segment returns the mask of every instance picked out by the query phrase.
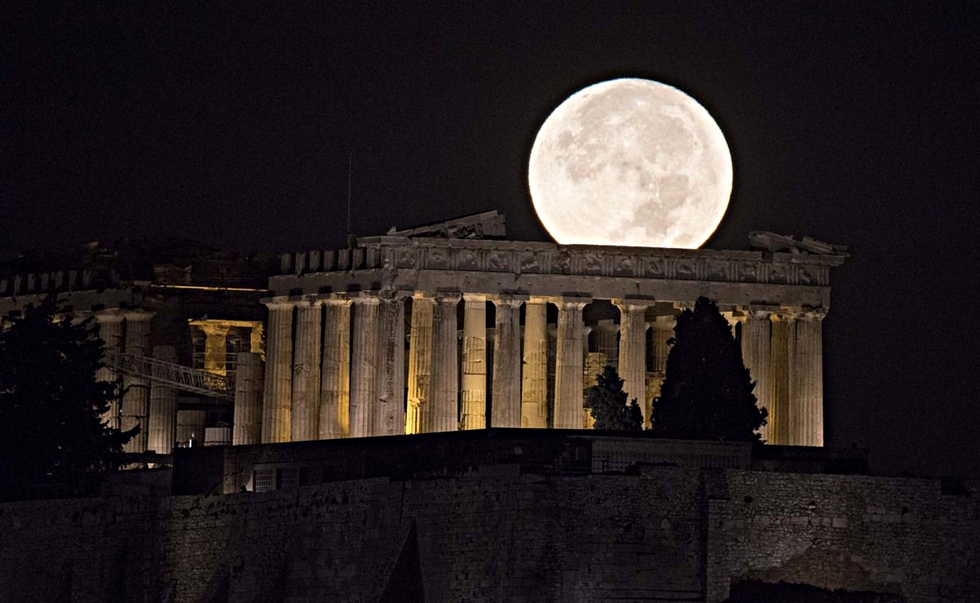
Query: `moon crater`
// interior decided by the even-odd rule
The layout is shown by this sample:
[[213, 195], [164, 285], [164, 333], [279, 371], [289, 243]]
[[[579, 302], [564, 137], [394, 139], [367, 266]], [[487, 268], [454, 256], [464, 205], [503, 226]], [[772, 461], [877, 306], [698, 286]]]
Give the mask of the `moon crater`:
[[733, 172], [730, 151], [719, 127], [700, 103], [675, 88], [654, 81], [638, 79], [618, 79], [591, 85], [568, 98], [550, 115], [540, 129], [531, 152], [528, 177], [532, 200], [540, 220], [555, 240], [564, 244], [577, 244], [696, 248], [703, 244], [716, 229], [725, 212], [731, 195]]

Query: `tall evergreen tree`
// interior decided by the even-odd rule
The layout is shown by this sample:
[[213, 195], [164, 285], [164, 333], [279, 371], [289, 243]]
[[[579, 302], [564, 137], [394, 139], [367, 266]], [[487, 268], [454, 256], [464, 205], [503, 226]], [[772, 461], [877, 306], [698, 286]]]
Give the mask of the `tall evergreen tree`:
[[83, 494], [99, 475], [115, 467], [121, 458], [123, 444], [135, 434], [138, 428], [125, 432], [108, 427], [101, 417], [120, 394], [119, 383], [96, 381], [96, 371], [101, 368], [104, 343], [95, 334], [91, 319], [76, 324], [71, 315], [60, 315], [52, 295], [36, 307], [28, 306], [22, 317], [11, 319], [10, 327], [0, 331], [0, 499], [7, 500], [40, 496]]
[[627, 395], [623, 388], [624, 380], [620, 378], [616, 370], [611, 365], [605, 365], [602, 374], [597, 375], [597, 385], [588, 388], [586, 405], [590, 408], [591, 415], [595, 420], [594, 428], [598, 430], [618, 430], [637, 431], [642, 430], [643, 419], [641, 410], [635, 398], [627, 405]]
[[693, 310], [685, 310], [678, 317], [666, 365], [666, 373], [659, 398], [654, 399], [652, 432], [656, 435], [673, 438], [737, 441], [760, 441], [757, 429], [766, 423], [767, 410], [757, 406], [749, 371], [745, 368], [740, 348], [733, 336], [731, 328], [714, 303], [702, 296], [697, 301]]

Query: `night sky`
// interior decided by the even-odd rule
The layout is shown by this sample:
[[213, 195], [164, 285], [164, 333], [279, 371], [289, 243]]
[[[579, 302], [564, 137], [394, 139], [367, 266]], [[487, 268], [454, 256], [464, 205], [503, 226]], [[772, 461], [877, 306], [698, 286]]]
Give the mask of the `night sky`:
[[61, 249], [93, 240], [181, 236], [244, 252], [329, 248], [345, 244], [349, 155], [352, 160], [352, 231], [365, 235], [495, 209], [505, 212], [512, 239], [548, 240], [531, 207], [526, 181], [527, 161], [536, 130], [554, 107], [581, 87], [612, 77], [646, 77], [677, 86], [697, 99], [713, 114], [728, 139], [736, 168], [732, 204], [708, 248], [746, 249], [749, 230], [768, 230], [848, 245], [853, 257], [833, 274], [833, 303], [825, 325], [826, 425], [828, 445], [870, 447], [875, 473], [980, 476], [980, 289], [980, 17], [972, 2], [486, 2], [244, 4], [224, 8], [144, 2], [111, 9], [66, 3], [55, 9], [24, 3], [0, 11], [0, 250]]

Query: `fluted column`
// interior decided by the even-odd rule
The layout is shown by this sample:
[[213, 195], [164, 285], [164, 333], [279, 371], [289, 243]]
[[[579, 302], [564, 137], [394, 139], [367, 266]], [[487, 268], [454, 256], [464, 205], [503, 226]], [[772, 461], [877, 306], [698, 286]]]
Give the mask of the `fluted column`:
[[790, 418], [794, 444], [805, 446], [823, 446], [823, 379], [822, 356], [822, 320], [825, 314], [824, 309], [815, 309], [799, 313], [796, 322], [796, 341], [793, 376], [792, 397], [790, 403]]
[[[760, 310], [750, 308], [746, 316], [742, 336], [742, 345], [743, 361], [750, 374], [750, 378], [755, 382], [754, 393], [759, 407], [770, 409], [771, 377], [771, 324], [768, 310]], [[770, 441], [771, 417], [768, 423], [759, 430], [761, 436], [764, 441]]]
[[795, 314], [781, 312], [771, 315], [770, 384], [768, 391], [769, 403], [769, 434], [771, 444], [788, 445], [795, 444], [791, 428], [791, 412], [790, 401], [792, 396], [796, 339], [795, 329], [796, 323]]
[[646, 329], [645, 314], [648, 304], [629, 300], [612, 300], [621, 312], [618, 372], [624, 383], [623, 389], [627, 394], [627, 401], [636, 398], [643, 413], [644, 423], [650, 420], [651, 406], [646, 394]]
[[[103, 340], [105, 351], [111, 353], [119, 353], [123, 351], [125, 343], [123, 333], [123, 327], [124, 315], [116, 311], [105, 311], [95, 314], [99, 327], [99, 337]], [[119, 429], [121, 425], [120, 419], [121, 407], [121, 402], [120, 398], [114, 398], [110, 403], [109, 409], [103, 414], [102, 419], [110, 428]], [[118, 372], [106, 367], [98, 369], [96, 376], [96, 381], [115, 382], [119, 376]]]
[[547, 302], [537, 298], [531, 298], [525, 305], [524, 350], [521, 401], [521, 426], [531, 428], [548, 428], [547, 406], [548, 368]]
[[290, 421], [290, 441], [304, 441], [317, 439], [318, 432], [320, 377], [321, 324], [322, 304], [319, 300], [304, 300], [297, 303], [293, 366]]
[[320, 414], [319, 419], [319, 439], [343, 438], [349, 436], [350, 422], [349, 417], [350, 395], [350, 355], [351, 299], [329, 299], [325, 302], [322, 356]]
[[413, 297], [409, 354], [408, 397], [406, 425], [406, 434], [422, 433], [424, 422], [423, 416], [427, 411], [430, 393], [434, 299], [417, 294]]
[[401, 435], [405, 433], [405, 366], [404, 301], [403, 297], [386, 295], [380, 299], [380, 321], [378, 379], [379, 389], [372, 435]]
[[495, 333], [493, 367], [493, 399], [491, 427], [521, 427], [521, 375], [520, 334], [520, 306], [523, 299], [504, 296], [492, 296], [492, 300], [495, 305]]
[[676, 317], [671, 315], [656, 316], [652, 324], [652, 340], [653, 372], [662, 378], [665, 375], [667, 359], [670, 347], [667, 341], [674, 336], [674, 330], [676, 323]]
[[292, 367], [293, 353], [292, 328], [294, 303], [286, 301], [266, 303], [269, 314], [263, 401], [262, 436], [262, 443], [273, 443], [288, 442], [290, 437], [290, 414], [293, 371]]
[[431, 388], [430, 393], [431, 400], [428, 411], [423, 410], [424, 432], [456, 431], [458, 427], [458, 413], [457, 409], [458, 391], [457, 320], [457, 305], [460, 298], [460, 294], [445, 294], [437, 296], [433, 316], [433, 335]]
[[377, 398], [377, 384], [380, 302], [376, 294], [362, 292], [360, 296], [353, 299], [353, 317], [350, 413], [350, 437], [364, 437], [372, 435], [372, 424]]
[[199, 326], [205, 337], [205, 348], [204, 369], [214, 374], [223, 375], [227, 375], [227, 336], [230, 329], [229, 325], [204, 323]]
[[[160, 383], [153, 383], [150, 391], [149, 410], [149, 432], [147, 449], [163, 455], [171, 454], [176, 435], [177, 392], [171, 388], [165, 386]], [[153, 358], [167, 362], [176, 363], [177, 359], [175, 346], [153, 346]]]
[[647, 395], [651, 402], [651, 414], [652, 412], [652, 401], [659, 396], [666, 372], [666, 364], [670, 348], [667, 342], [674, 336], [674, 329], [676, 322], [676, 317], [672, 315], [657, 316], [651, 323], [651, 343], [649, 353], [651, 357], [651, 376], [648, 386]]
[[237, 366], [235, 378], [234, 421], [232, 445], [249, 445], [261, 443], [262, 421], [262, 400], [264, 385], [264, 368], [260, 354], [243, 352], [237, 355]]
[[582, 311], [588, 302], [583, 300], [564, 298], [556, 302], [558, 315], [555, 397], [555, 428], [582, 429], [583, 390], [582, 385], [583, 363], [582, 332], [583, 332]]
[[[141, 431], [124, 446], [124, 452], [146, 452], [149, 433], [149, 382], [141, 377], [127, 376], [124, 380], [125, 392], [123, 398], [121, 412], [121, 427], [124, 432], [139, 425]], [[143, 311], [125, 312], [126, 322], [126, 353], [136, 356], [145, 356], [149, 350], [149, 341], [150, 323], [154, 313]]]
[[463, 294], [464, 308], [462, 354], [462, 371], [461, 388], [462, 408], [460, 428], [464, 430], [481, 429], [486, 428], [487, 360], [486, 295]]

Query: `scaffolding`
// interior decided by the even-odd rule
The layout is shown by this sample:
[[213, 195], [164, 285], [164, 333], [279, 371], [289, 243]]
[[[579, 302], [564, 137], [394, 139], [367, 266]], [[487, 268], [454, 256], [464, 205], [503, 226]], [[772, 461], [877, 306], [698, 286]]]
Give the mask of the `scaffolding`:
[[165, 385], [171, 388], [222, 399], [234, 400], [234, 377], [215, 374], [201, 369], [195, 369], [182, 365], [164, 361], [145, 356], [121, 353], [106, 352], [104, 358], [106, 367], [123, 373]]

